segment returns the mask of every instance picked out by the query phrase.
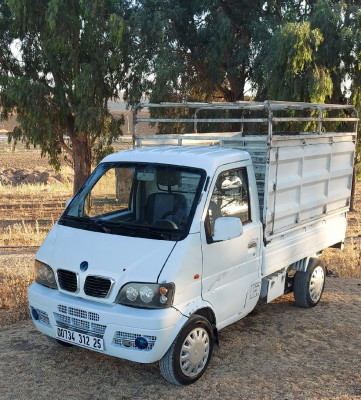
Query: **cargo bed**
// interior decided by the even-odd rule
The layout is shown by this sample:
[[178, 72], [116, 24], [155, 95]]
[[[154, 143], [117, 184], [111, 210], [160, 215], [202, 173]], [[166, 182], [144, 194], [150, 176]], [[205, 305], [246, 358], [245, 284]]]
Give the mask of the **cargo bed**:
[[[279, 270], [284, 263], [296, 262], [311, 253], [317, 253], [325, 248], [343, 242], [347, 224], [347, 212], [350, 208], [358, 115], [354, 107], [348, 106], [268, 101], [264, 103], [249, 102], [225, 103], [224, 110], [242, 110], [242, 118], [198, 118], [201, 110], [218, 111], [221, 107], [219, 102], [212, 108], [212, 104], [181, 103], [171, 106], [196, 108], [196, 119], [180, 118], [176, 119], [160, 118], [134, 118], [135, 123], [143, 122], [164, 123], [192, 123], [196, 132], [200, 123], [220, 123], [221, 121], [242, 124], [242, 132], [227, 132], [169, 135], [156, 135], [134, 136], [134, 147], [170, 145], [216, 145], [244, 150], [250, 154], [253, 163], [258, 191], [260, 213], [263, 226], [265, 260], [262, 270], [264, 276]], [[301, 123], [306, 128], [303, 132], [295, 130], [286, 132], [275, 131], [278, 126], [284, 124], [299, 128]], [[255, 124], [264, 127], [264, 132], [243, 129], [248, 123], [254, 130]], [[340, 131], [327, 132], [326, 128], [339, 124]], [[171, 107], [170, 103], [161, 105], [149, 104], [143, 107]]]

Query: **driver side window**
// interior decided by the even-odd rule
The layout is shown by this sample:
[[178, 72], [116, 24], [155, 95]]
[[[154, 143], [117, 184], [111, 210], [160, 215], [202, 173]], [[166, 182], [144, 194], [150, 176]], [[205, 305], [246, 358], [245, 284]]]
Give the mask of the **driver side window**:
[[243, 224], [247, 223], [251, 220], [249, 202], [249, 195], [247, 173], [246, 168], [242, 168], [238, 169], [226, 171], [219, 174], [212, 194], [205, 223], [206, 232], [208, 239], [214, 235], [214, 228], [215, 220], [220, 217], [233, 217], [240, 218]]
[[90, 218], [113, 213], [130, 209], [130, 197], [134, 173], [134, 169], [130, 168], [111, 168], [100, 178], [86, 198], [84, 204], [84, 216], [88, 216]]

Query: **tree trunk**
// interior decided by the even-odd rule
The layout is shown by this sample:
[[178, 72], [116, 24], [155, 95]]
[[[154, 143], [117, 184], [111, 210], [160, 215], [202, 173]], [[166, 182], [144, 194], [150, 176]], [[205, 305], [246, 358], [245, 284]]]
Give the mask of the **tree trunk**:
[[229, 78], [230, 90], [230, 95], [228, 99], [225, 100], [227, 101], [232, 101], [230, 102], [240, 101], [244, 100], [244, 93], [246, 78], [245, 74], [241, 73], [237, 77], [233, 78], [234, 79]]
[[73, 195], [77, 192], [82, 185], [90, 174], [91, 172], [91, 149], [89, 145], [88, 139], [84, 133], [72, 137], [73, 152], [74, 172], [74, 176]]

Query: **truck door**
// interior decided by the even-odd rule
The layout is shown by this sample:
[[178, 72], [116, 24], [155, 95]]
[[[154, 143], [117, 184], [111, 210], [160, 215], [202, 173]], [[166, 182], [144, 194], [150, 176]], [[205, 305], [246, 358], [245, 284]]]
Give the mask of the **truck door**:
[[[251, 208], [251, 194], [249, 189], [247, 167], [227, 169], [220, 170], [211, 190], [211, 195], [206, 205], [206, 215], [202, 234], [203, 270], [202, 279], [202, 298], [211, 303], [216, 311], [217, 326], [226, 325], [251, 310], [257, 302], [260, 286], [260, 275], [261, 223], [256, 218], [257, 213]], [[220, 217], [235, 217], [240, 219], [242, 223], [243, 233], [239, 236], [229, 240], [213, 241], [215, 220]]]

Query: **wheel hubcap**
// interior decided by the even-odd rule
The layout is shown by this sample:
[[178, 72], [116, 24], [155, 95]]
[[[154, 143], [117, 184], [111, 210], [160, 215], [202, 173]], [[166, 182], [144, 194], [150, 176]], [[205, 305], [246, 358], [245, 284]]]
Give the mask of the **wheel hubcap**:
[[317, 302], [320, 298], [322, 294], [324, 284], [324, 280], [325, 278], [323, 269], [321, 266], [317, 266], [314, 270], [311, 276], [309, 288], [309, 293], [311, 298], [313, 302]]
[[209, 336], [206, 330], [202, 328], [196, 328], [190, 332], [183, 343], [181, 350], [180, 359], [180, 366], [182, 371], [185, 375], [189, 377], [193, 377], [197, 375], [202, 371], [206, 364], [208, 359], [209, 353]]

